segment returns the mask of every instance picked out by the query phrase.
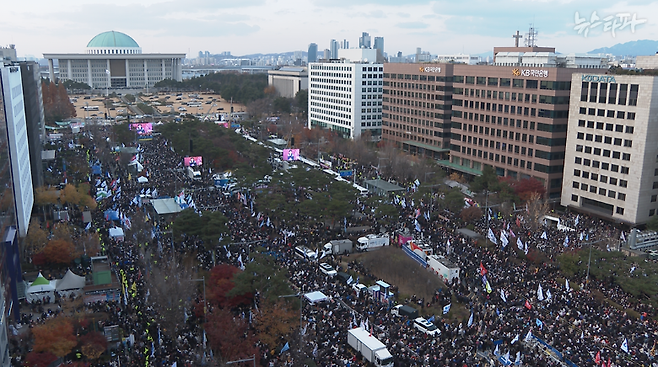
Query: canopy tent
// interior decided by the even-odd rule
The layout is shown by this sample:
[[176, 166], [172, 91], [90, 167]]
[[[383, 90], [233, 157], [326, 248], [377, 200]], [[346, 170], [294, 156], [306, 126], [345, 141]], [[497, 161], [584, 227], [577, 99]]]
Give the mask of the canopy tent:
[[138, 177], [137, 181], [140, 183], [146, 183], [148, 182], [148, 178], [141, 176], [139, 177]]
[[151, 200], [151, 204], [153, 205], [154, 209], [158, 215], [163, 215], [179, 213], [183, 209], [176, 203], [175, 199], [169, 198], [164, 198], [162, 199], [155, 199]]
[[100, 175], [102, 174], [101, 167], [100, 165], [92, 165], [91, 170], [92, 168], [92, 174], [95, 175]]
[[124, 232], [122, 228], [118, 227], [114, 227], [109, 229], [109, 233], [110, 237], [115, 239], [121, 241], [124, 239]]
[[328, 299], [326, 295], [319, 291], [315, 291], [313, 292], [307, 293], [303, 296], [311, 303], [317, 303], [325, 301], [329, 300]]
[[50, 281], [45, 278], [40, 272], [38, 276], [34, 282], [30, 284], [26, 291], [26, 299], [29, 303], [47, 298], [50, 302], [55, 300], [54, 290], [55, 292], [57, 280]]
[[59, 295], [63, 297], [70, 297], [73, 293], [76, 297], [82, 295], [82, 290], [85, 285], [85, 278], [81, 276], [75, 274], [69, 269], [63, 278], [57, 281], [56, 290]]
[[114, 210], [106, 210], [104, 213], [105, 218], [108, 222], [109, 221], [119, 220], [119, 212]]

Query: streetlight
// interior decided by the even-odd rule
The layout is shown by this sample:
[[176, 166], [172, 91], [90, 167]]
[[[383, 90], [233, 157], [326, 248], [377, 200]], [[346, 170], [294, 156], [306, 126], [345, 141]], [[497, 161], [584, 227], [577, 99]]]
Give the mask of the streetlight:
[[589, 282], [589, 278], [591, 259], [592, 249], [592, 245], [603, 241], [603, 239], [599, 239], [599, 240], [581, 243], [581, 247], [583, 245], [590, 245], [589, 248], [589, 256], [587, 270], [586, 280], [586, 284], [587, 286]]

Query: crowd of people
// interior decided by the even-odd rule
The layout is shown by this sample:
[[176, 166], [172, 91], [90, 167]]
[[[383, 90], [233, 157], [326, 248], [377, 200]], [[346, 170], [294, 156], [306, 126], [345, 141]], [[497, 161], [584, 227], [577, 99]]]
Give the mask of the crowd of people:
[[[347, 342], [347, 330], [359, 326], [367, 328], [388, 347], [397, 366], [481, 366], [488, 362], [498, 365], [517, 364], [532, 366], [583, 366], [603, 363], [607, 366], [658, 366], [654, 356], [658, 330], [651, 305], [632, 300], [619, 286], [606, 279], [594, 279], [586, 285], [582, 278], [564, 279], [555, 263], [555, 257], [566, 250], [577, 249], [599, 239], [621, 237], [618, 229], [603, 221], [571, 213], [560, 215], [561, 223], [572, 230], [563, 231], [550, 227], [533, 228], [522, 213], [506, 217], [496, 212], [486, 213], [476, 224], [476, 229], [483, 237], [478, 239], [459, 234], [455, 213], [438, 209], [439, 192], [416, 203], [412, 197], [419, 184], [416, 180], [402, 183], [407, 190], [391, 201], [400, 211], [398, 222], [395, 226], [381, 224], [365, 200], [355, 199], [356, 208], [374, 228], [384, 228], [395, 238], [394, 233], [411, 233], [431, 246], [434, 253], [445, 256], [460, 268], [460, 279], [447, 284], [433, 299], [419, 302], [446, 305], [459, 301], [468, 311], [469, 317], [461, 319], [452, 318], [450, 313], [434, 316], [434, 323], [441, 331], [439, 336], [428, 336], [414, 327], [413, 322], [390, 313], [391, 303], [381, 302], [368, 295], [355, 292], [351, 282], [330, 279], [318, 270], [317, 263], [294, 255], [294, 246], [323, 243], [334, 233], [326, 230], [324, 223], [302, 229], [293, 219], [285, 222], [258, 216], [259, 194], [245, 193], [226, 195], [210, 185], [196, 185], [182, 170], [183, 158], [175, 153], [166, 139], [156, 136], [152, 141], [140, 143], [136, 158], [145, 169], [137, 175], [115, 162], [97, 162], [92, 150], [89, 162], [100, 163], [104, 173], [89, 179], [94, 184], [105, 180], [114, 194], [100, 201], [90, 230], [101, 233], [103, 253], [109, 256], [113, 271], [123, 286], [121, 300], [87, 305], [90, 310], [109, 314], [108, 324], [118, 325], [127, 334], [107, 366], [198, 366], [214, 358], [202, 348], [205, 343], [202, 323], [193, 316], [177, 325], [175, 332], [163, 330], [148, 287], [149, 270], [193, 253], [197, 268], [207, 270], [220, 263], [241, 266], [260, 245], [277, 255], [277, 263], [287, 269], [291, 286], [300, 292], [321, 291], [329, 299], [324, 302], [303, 304], [301, 329], [284, 343], [290, 347], [260, 345], [259, 364], [266, 366], [301, 366], [312, 360], [320, 366], [366, 366], [366, 362]], [[162, 227], [152, 225], [147, 235], [130, 230], [130, 220], [147, 211], [141, 200], [149, 196], [177, 197], [196, 210], [220, 210], [228, 219], [231, 245], [210, 247], [194, 236], [177, 237], [175, 248]], [[330, 256], [321, 260], [337, 266], [348, 262], [349, 270], [365, 280], [374, 281], [372, 274], [357, 261]], [[342, 168], [356, 168], [359, 179], [379, 176], [375, 168], [359, 166], [342, 158], [336, 164]], [[517, 260], [516, 249], [520, 251], [540, 251], [549, 259], [540, 265]], [[127, 235], [120, 241], [109, 237], [109, 228], [123, 225]], [[496, 246], [477, 245], [490, 231], [494, 234]], [[121, 212], [119, 221], [108, 221], [103, 214], [107, 209]], [[595, 299], [591, 293], [596, 288], [613, 302], [608, 303]], [[648, 315], [637, 320], [625, 312], [626, 307]], [[146, 176], [149, 182], [138, 183], [136, 175]]]

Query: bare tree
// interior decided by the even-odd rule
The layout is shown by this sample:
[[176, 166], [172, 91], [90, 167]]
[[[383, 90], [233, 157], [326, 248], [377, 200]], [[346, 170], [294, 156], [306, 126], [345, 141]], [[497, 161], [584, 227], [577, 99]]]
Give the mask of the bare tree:
[[536, 231], [542, 224], [542, 217], [549, 212], [549, 206], [547, 202], [543, 201], [538, 193], [533, 193], [530, 198], [527, 202], [527, 210], [526, 214], [527, 221], [533, 231]]

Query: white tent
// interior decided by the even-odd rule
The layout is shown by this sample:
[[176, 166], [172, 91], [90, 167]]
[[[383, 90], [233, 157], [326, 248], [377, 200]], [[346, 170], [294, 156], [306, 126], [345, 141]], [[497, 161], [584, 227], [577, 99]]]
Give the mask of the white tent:
[[31, 302], [41, 300], [45, 298], [49, 299], [51, 302], [55, 300], [54, 292], [56, 287], [57, 280], [50, 281], [45, 278], [40, 272], [38, 276], [35, 280], [29, 287], [26, 291], [26, 301]]
[[137, 181], [140, 183], [146, 183], [148, 182], [148, 178], [141, 176], [139, 177], [138, 177]]
[[315, 291], [313, 292], [307, 293], [304, 295], [307, 300], [311, 303], [317, 303], [325, 301], [329, 300], [328, 299], [326, 295], [319, 291]]
[[124, 232], [122, 228], [118, 227], [114, 227], [109, 229], [109, 234], [111, 238], [114, 238], [119, 241], [123, 241], [124, 237]]
[[57, 281], [56, 290], [59, 295], [63, 297], [70, 297], [71, 293], [77, 297], [82, 295], [82, 289], [85, 285], [85, 279], [83, 276], [79, 276], [75, 274], [69, 269], [63, 278]]

